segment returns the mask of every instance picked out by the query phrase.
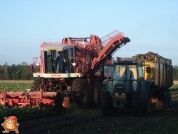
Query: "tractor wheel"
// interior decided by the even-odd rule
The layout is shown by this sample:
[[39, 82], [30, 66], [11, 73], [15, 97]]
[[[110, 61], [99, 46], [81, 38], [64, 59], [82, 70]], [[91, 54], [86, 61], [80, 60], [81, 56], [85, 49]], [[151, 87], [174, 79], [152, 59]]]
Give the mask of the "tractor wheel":
[[150, 113], [151, 109], [151, 103], [149, 95], [146, 99], [146, 100], [145, 108], [143, 110], [145, 111], [143, 112], [147, 114]]
[[171, 108], [171, 93], [172, 92], [168, 91], [168, 108]]
[[102, 116], [109, 116], [111, 111], [111, 99], [110, 92], [108, 91], [104, 91], [103, 93], [102, 91], [101, 102]]
[[77, 98], [78, 100], [79, 98], [79, 106], [83, 108], [87, 108], [89, 103], [89, 90], [87, 81], [84, 79], [77, 79], [73, 80], [72, 86], [72, 90]]
[[34, 91], [39, 91], [40, 90], [40, 86], [42, 82], [42, 79], [40, 78], [36, 78], [35, 77], [34, 82], [31, 88], [33, 92]]
[[142, 103], [141, 92], [137, 91], [136, 90], [133, 94], [133, 115], [136, 116], [141, 116], [142, 114]]
[[98, 82], [95, 82], [94, 88], [93, 91], [93, 102], [95, 107], [98, 107], [100, 102], [99, 103], [100, 97], [100, 87]]

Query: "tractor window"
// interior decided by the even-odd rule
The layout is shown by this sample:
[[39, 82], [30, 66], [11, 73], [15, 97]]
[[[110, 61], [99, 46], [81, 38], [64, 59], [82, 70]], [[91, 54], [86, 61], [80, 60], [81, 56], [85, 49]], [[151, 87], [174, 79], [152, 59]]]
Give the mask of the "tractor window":
[[144, 76], [143, 75], [142, 67], [138, 67], [138, 72], [139, 78]]
[[137, 79], [137, 72], [136, 65], [126, 65], [128, 66], [124, 65], [116, 65], [115, 67], [114, 78], [119, 79], [133, 79], [131, 80], [136, 79]]
[[132, 71], [133, 75], [133, 79], [137, 79], [137, 69], [136, 65], [131, 65], [129, 66], [131, 71]]
[[116, 65], [115, 68], [114, 78], [118, 79], [119, 78], [125, 78], [121, 76], [123, 75], [125, 70], [125, 66], [123, 65]]

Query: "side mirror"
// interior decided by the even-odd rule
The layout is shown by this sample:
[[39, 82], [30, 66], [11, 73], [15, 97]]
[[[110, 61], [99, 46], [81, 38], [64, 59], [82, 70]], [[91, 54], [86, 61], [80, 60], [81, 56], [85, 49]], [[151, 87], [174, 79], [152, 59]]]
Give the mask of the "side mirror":
[[146, 67], [146, 73], [151, 73], [151, 67]]

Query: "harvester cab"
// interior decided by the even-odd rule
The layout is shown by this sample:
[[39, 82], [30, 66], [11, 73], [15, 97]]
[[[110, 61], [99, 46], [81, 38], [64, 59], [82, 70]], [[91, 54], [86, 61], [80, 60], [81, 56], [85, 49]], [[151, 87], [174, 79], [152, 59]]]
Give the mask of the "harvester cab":
[[101, 99], [102, 105], [102, 114], [104, 115], [108, 115], [110, 111], [110, 107], [112, 107], [116, 109], [131, 108], [133, 109], [133, 114], [137, 115], [141, 114], [143, 108], [146, 112], [149, 112], [150, 110], [149, 93], [149, 89], [147, 85], [147, 82], [144, 80], [142, 66], [143, 68], [143, 63], [138, 61], [134, 58], [117, 58], [112, 65], [107, 65], [112, 68], [112, 77], [109, 79], [107, 81], [104, 85], [104, 91], [102, 94], [102, 101]]

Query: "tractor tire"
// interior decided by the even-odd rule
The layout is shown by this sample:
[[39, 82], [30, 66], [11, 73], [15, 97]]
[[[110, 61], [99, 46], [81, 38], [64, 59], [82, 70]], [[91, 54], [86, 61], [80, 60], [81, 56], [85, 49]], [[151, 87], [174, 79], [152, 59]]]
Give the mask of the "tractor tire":
[[168, 108], [171, 108], [171, 93], [172, 92], [168, 91]]
[[106, 91], [102, 92], [101, 100], [101, 104], [102, 116], [109, 116], [111, 112], [111, 99], [110, 92], [109, 91]]
[[80, 107], [83, 108], [87, 108], [89, 103], [89, 90], [87, 81], [84, 79], [74, 79], [72, 83], [72, 92], [75, 94], [75, 98], [76, 96]]
[[133, 115], [136, 116], [141, 116], [142, 114], [142, 103], [141, 92], [139, 91], [135, 91], [133, 94]]
[[95, 82], [93, 92], [93, 103], [95, 107], [99, 107], [100, 103], [99, 99], [100, 101], [100, 87], [98, 82]]
[[39, 91], [40, 90], [40, 86], [42, 82], [42, 79], [40, 78], [36, 78], [35, 77], [34, 82], [31, 88], [32, 91]]

